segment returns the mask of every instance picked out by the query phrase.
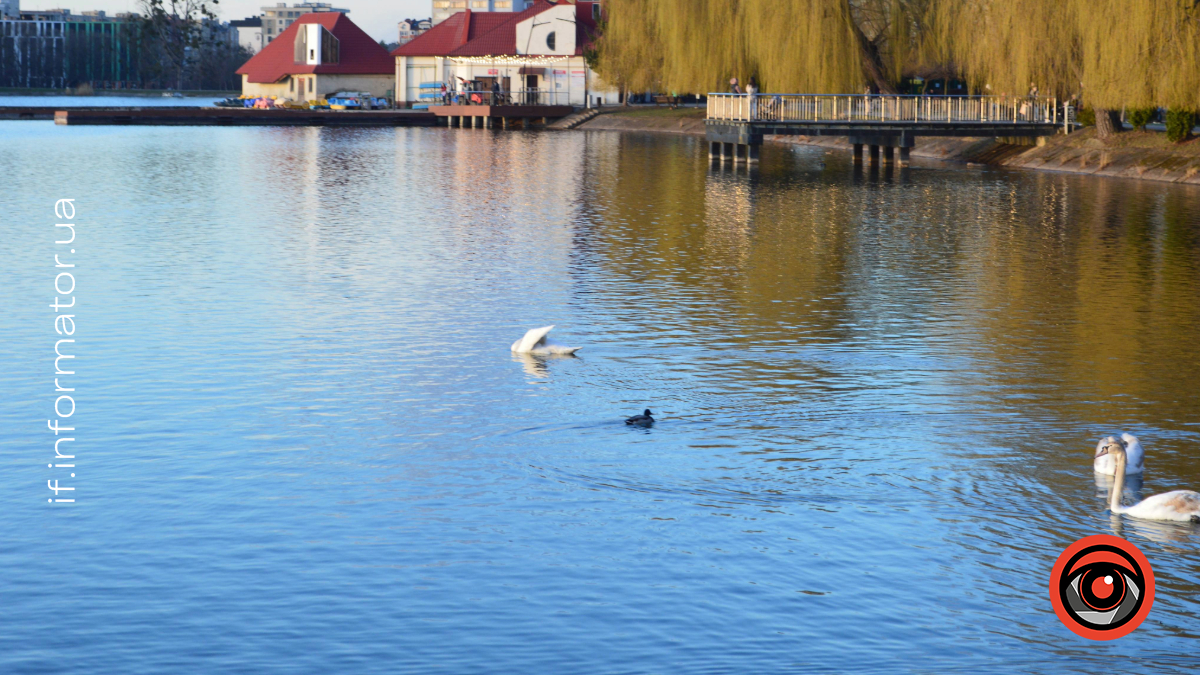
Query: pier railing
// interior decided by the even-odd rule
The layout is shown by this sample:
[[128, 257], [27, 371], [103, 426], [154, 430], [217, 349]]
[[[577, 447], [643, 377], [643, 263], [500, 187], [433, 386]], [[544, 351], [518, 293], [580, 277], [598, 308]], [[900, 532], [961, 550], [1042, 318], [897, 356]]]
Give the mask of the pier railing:
[[762, 94], [713, 94], [708, 94], [707, 119], [740, 121], [804, 122], [991, 123], [999, 122], [1014, 123], [1057, 124], [1059, 120], [1059, 107], [1054, 97], [838, 95]]

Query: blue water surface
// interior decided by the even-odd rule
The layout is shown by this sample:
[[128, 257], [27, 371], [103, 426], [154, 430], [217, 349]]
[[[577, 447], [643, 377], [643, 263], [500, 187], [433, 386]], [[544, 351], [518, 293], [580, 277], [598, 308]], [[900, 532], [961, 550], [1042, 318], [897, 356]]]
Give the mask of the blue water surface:
[[[0, 514], [0, 673], [386, 673], [1195, 672], [1200, 561], [1196, 528], [1113, 518], [1104, 509], [1109, 484], [1090, 470], [1096, 438], [1125, 429], [1141, 436], [1148, 453], [1144, 494], [1200, 485], [1200, 191], [1193, 187], [940, 165], [857, 173], [845, 155], [768, 145], [754, 171], [710, 168], [701, 138], [613, 133], [430, 129], [59, 127], [47, 122], [0, 122], [0, 207]], [[1141, 628], [1114, 643], [1085, 642], [1055, 618], [1048, 597], [1048, 572], [1065, 545], [1090, 534], [1119, 534], [1146, 552], [1159, 584], [1154, 608]], [[76, 478], [53, 467], [54, 387], [55, 199], [76, 200], [74, 374]], [[575, 358], [520, 358], [508, 349], [528, 328], [552, 324], [557, 341], [584, 347]], [[48, 503], [47, 479], [74, 484], [75, 504]], [[621, 423], [648, 406], [660, 421], [647, 430]]]

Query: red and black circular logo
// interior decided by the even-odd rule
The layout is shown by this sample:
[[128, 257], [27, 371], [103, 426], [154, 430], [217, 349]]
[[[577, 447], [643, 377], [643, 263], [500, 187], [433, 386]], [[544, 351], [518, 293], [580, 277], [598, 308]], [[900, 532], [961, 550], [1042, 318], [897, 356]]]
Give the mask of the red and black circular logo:
[[1093, 535], [1072, 544], [1060, 555], [1053, 568], [1049, 586], [1050, 596], [1055, 612], [1064, 625], [1078, 635], [1093, 640], [1112, 640], [1130, 633], [1145, 619], [1151, 608], [1154, 597], [1154, 576], [1149, 562], [1139, 549], [1124, 539], [1108, 535]]

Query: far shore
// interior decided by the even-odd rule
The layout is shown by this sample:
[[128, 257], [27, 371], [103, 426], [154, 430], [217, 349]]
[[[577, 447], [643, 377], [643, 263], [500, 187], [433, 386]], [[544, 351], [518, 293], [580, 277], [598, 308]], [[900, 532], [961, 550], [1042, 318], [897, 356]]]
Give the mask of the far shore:
[[[1128, 178], [1200, 185], [1200, 137], [1178, 144], [1167, 141], [1164, 133], [1156, 131], [1127, 131], [1106, 142], [1096, 139], [1093, 126], [1067, 135], [1047, 137], [1043, 146], [1003, 144], [992, 138], [953, 138], [919, 137], [911, 154], [915, 157], [972, 164]], [[634, 106], [628, 109], [614, 108], [576, 127], [581, 130], [610, 130], [705, 135], [704, 108], [692, 107]], [[768, 141], [778, 143], [808, 145], [850, 151], [851, 147], [844, 137], [808, 137], [770, 136]]]
[[186, 97], [218, 97], [225, 98], [238, 96], [242, 93], [238, 90], [184, 90], [162, 89], [104, 89], [96, 90], [92, 93], [78, 93], [71, 89], [19, 88], [0, 88], [0, 97], [7, 96], [78, 96], [82, 98], [111, 96], [118, 97], [160, 97], [165, 93], [173, 93], [177, 92]]

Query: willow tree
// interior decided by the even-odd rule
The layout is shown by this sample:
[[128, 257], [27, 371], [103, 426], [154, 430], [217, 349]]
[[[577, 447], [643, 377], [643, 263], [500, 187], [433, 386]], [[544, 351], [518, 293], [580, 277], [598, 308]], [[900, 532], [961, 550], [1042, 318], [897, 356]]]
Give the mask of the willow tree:
[[1200, 2], [1176, 0], [938, 0], [932, 31], [947, 45], [946, 57], [957, 64], [978, 89], [995, 93], [1022, 93], [1035, 84], [1040, 92], [1065, 98], [1076, 96], [1095, 109], [1098, 130], [1102, 138], [1121, 130], [1119, 112], [1122, 107], [1159, 107], [1200, 108]]
[[1097, 124], [1100, 129], [1100, 111], [1125, 106], [1182, 108], [1192, 110], [1200, 109], [1200, 53], [1200, 5], [1191, 1], [1171, 0], [1071, 0], [1076, 7], [1082, 55], [1082, 72], [1081, 83], [1086, 99], [1097, 108]]
[[754, 74], [770, 91], [859, 92], [865, 84], [883, 91], [895, 91], [922, 56], [922, 37], [931, 0], [608, 0], [606, 30], [600, 41], [598, 64], [602, 76], [611, 81], [625, 81], [638, 88], [700, 92], [724, 90], [731, 76], [744, 80]]
[[729, 77], [758, 76], [761, 90], [823, 93], [860, 92], [865, 84], [883, 92], [896, 92], [906, 78], [916, 75], [965, 78], [974, 92], [1025, 96], [1034, 86], [1042, 94], [1067, 98], [1075, 96], [1096, 109], [1101, 136], [1121, 130], [1118, 111], [1124, 107], [1165, 107], [1189, 110], [1200, 110], [1200, 0], [607, 0], [608, 29], [601, 38], [598, 66], [604, 78], [638, 88], [698, 92], [725, 90]]

